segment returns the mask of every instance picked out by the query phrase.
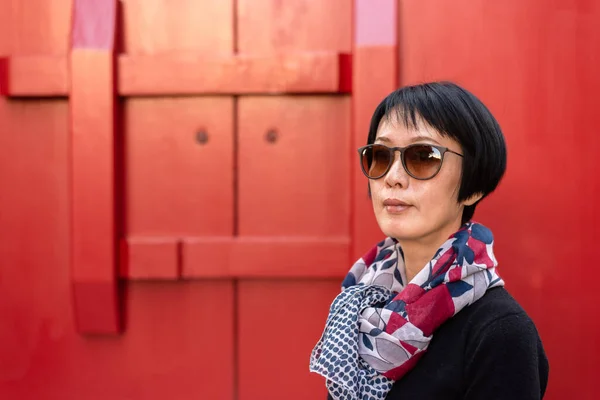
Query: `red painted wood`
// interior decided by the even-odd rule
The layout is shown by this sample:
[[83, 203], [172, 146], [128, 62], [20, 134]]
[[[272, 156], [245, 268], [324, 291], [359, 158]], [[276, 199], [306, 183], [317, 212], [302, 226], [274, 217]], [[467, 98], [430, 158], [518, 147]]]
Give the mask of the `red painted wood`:
[[[223, 94], [274, 93], [350, 93], [352, 89], [352, 55], [324, 52], [307, 53], [309, 52], [271, 56], [228, 56], [208, 58], [204, 55], [199, 53], [136, 56], [122, 55], [118, 57], [118, 92], [122, 96], [196, 94], [210, 93]], [[0, 95], [35, 97], [67, 96], [69, 91], [66, 56], [39, 56], [0, 58]], [[175, 70], [179, 72], [175, 76], [170, 73]], [[163, 78], [170, 74], [170, 79]]]
[[155, 55], [176, 52], [190, 52], [212, 57], [217, 54], [230, 55], [234, 49], [234, 1], [178, 0], [174, 5], [172, 0], [122, 0], [123, 16], [122, 32], [123, 38], [123, 52], [130, 55]]
[[178, 98], [129, 98], [124, 103], [125, 147], [127, 151], [125, 163], [126, 201], [126, 230], [128, 237], [142, 237], [232, 236], [234, 227], [233, 214], [233, 99], [229, 97], [184, 97]]
[[73, 0], [73, 24], [71, 34], [71, 39], [72, 49], [100, 49], [113, 51], [115, 45], [115, 41], [117, 18], [117, 8], [118, 2], [111, 0]]
[[[256, 58], [277, 52], [353, 53], [354, 110], [348, 167], [352, 171], [349, 199], [362, 199], [348, 211], [357, 224], [350, 230], [355, 256], [372, 243], [378, 232], [366, 195], [366, 181], [358, 170], [355, 147], [365, 142], [367, 122], [377, 101], [396, 87], [399, 72], [403, 83], [444, 77], [458, 80], [481, 96], [496, 113], [507, 134], [510, 153], [508, 174], [499, 191], [482, 205], [476, 215], [496, 231], [500, 267], [512, 291], [537, 321], [553, 370], [547, 399], [596, 398], [594, 361], [599, 354], [593, 340], [600, 335], [594, 317], [597, 292], [582, 289], [580, 276], [590, 276], [598, 230], [596, 159], [599, 79], [596, 51], [600, 44], [599, 7], [588, 0], [490, 2], [478, 1], [436, 2], [401, 2], [401, 71], [397, 71], [398, 56], [387, 42], [367, 38], [389, 37], [389, 14], [382, 16], [370, 35], [342, 36], [350, 7], [331, 12], [333, 5], [298, 1], [238, 1], [240, 49], [245, 56]], [[235, 387], [241, 399], [268, 398], [282, 392], [303, 398], [319, 398], [324, 392], [322, 379], [307, 373], [309, 352], [321, 332], [329, 303], [339, 289], [339, 279], [314, 279], [320, 271], [310, 270], [302, 281], [267, 255], [291, 254], [308, 236], [278, 235], [294, 244], [294, 249], [267, 246], [277, 237], [249, 235], [235, 240], [248, 246], [248, 250], [230, 250], [231, 232], [218, 237], [196, 233], [168, 239], [181, 241], [182, 260], [189, 260], [188, 274], [204, 279], [227, 274], [264, 279], [242, 279], [238, 296], [230, 282], [214, 279], [202, 282], [135, 282], [127, 288], [128, 325], [126, 333], [116, 338], [81, 338], [76, 330], [70, 283], [68, 156], [69, 109], [65, 100], [49, 99], [30, 101], [0, 98], [0, 180], [9, 190], [0, 191], [3, 260], [0, 289], [0, 398], [17, 399], [63, 398], [102, 399], [202, 398], [233, 399]], [[170, 52], [230, 56], [234, 47], [233, 16], [219, 7], [232, 9], [236, 2], [164, 2], [123, 0], [126, 58]], [[68, 51], [70, 0], [17, 2], [0, 0], [0, 54], [15, 60], [64, 56]], [[172, 270], [174, 251], [133, 245], [132, 265], [156, 278]], [[330, 259], [320, 250], [295, 256], [308, 264], [328, 264], [324, 273], [339, 277], [348, 266], [341, 239]], [[29, 94], [47, 95], [45, 84], [68, 88], [71, 80], [37, 80], [49, 67], [22, 66], [33, 72], [18, 79]], [[281, 327], [283, 334], [265, 350], [258, 336], [272, 314], [278, 321], [291, 314], [297, 317]], [[87, 76], [97, 82], [98, 61], [86, 60]], [[588, 339], [564, 347], [565, 332]], [[132, 244], [159, 239], [160, 231], [149, 237], [131, 236]], [[102, 111], [105, 97], [93, 95], [95, 105]], [[239, 352], [239, 369], [235, 369], [234, 338]], [[85, 101], [75, 88], [74, 106]], [[233, 334], [235, 313], [239, 313], [237, 336]], [[293, 181], [285, 181], [284, 190], [295, 190]], [[180, 126], [175, 121], [161, 129]], [[341, 29], [334, 29], [339, 14]], [[349, 237], [330, 234], [329, 239]], [[212, 203], [220, 206], [221, 195]], [[200, 177], [193, 184], [203, 186]]]
[[[321, 334], [328, 308], [350, 263], [350, 204], [351, 100], [349, 96], [334, 96], [339, 89], [317, 96], [313, 82], [319, 82], [323, 74], [311, 73], [303, 81], [308, 96], [241, 97], [238, 104], [238, 237], [229, 255], [232, 269], [242, 278], [263, 278], [259, 280], [241, 279], [238, 284], [238, 383], [238, 398], [242, 400], [280, 398], [282, 394], [291, 399], [326, 398], [323, 379], [308, 372], [309, 353]], [[331, 0], [317, 3], [311, 1], [237, 0], [238, 48], [242, 55], [295, 54], [299, 52], [349, 54], [352, 47], [352, 8], [347, 1]], [[217, 258], [204, 243], [195, 243], [196, 255]], [[263, 346], [265, 327], [276, 325], [277, 335]], [[353, 73], [347, 63], [340, 75]], [[330, 81], [337, 85], [340, 80], [352, 83], [349, 79], [337, 78]], [[329, 282], [323, 277], [335, 277]]]
[[381, 240], [383, 236], [373, 213], [372, 203], [368, 196], [368, 179], [362, 174], [356, 149], [366, 144], [370, 121], [373, 112], [380, 101], [399, 86], [398, 76], [399, 66], [397, 38], [398, 38], [398, 12], [396, 2], [387, 0], [379, 2], [363, 0], [355, 0], [355, 32], [353, 52], [353, 73], [352, 122], [353, 133], [351, 145], [352, 197], [352, 227], [352, 259], [355, 260], [364, 255], [377, 241]]
[[398, 0], [379, 0], [375, 3], [370, 0], [354, 0], [354, 47], [383, 46], [397, 46], [398, 40]]
[[[30, 276], [24, 271], [15, 274], [28, 283], [11, 291], [3, 290], [3, 299], [10, 298], [0, 310], [3, 322], [0, 326], [0, 346], [4, 359], [0, 368], [0, 396], [4, 399], [34, 400], [39, 399], [133, 399], [156, 400], [168, 398], [187, 400], [202, 398], [221, 400], [232, 400], [235, 388], [233, 362], [234, 322], [233, 286], [230, 282], [216, 281], [175, 283], [171, 282], [132, 282], [127, 285], [126, 308], [128, 312], [126, 333], [117, 337], [82, 338], [74, 329], [70, 313], [71, 294], [68, 289], [67, 268], [59, 264], [50, 245], [34, 244], [34, 248], [53, 258], [55, 269], [51, 271], [34, 256], [27, 256]], [[48, 228], [33, 235], [62, 245], [61, 241], [52, 239]], [[44, 106], [43, 116], [47, 116], [50, 108]], [[50, 212], [41, 212], [48, 221]]]
[[49, 55], [58, 56], [67, 54], [69, 50], [69, 35], [71, 27], [72, 7], [73, 0], [29, 0], [24, 2], [16, 0], [1, 0], [0, 5], [0, 25], [2, 29], [3, 35], [0, 39], [0, 56], [18, 56]]
[[[238, 287], [238, 333], [237, 338], [239, 350], [239, 400], [269, 399], [280, 399], [284, 397], [290, 400], [323, 399], [327, 397], [324, 381], [320, 376], [309, 372], [308, 365], [311, 351], [322, 333], [326, 319], [329, 305], [340, 289], [339, 279], [329, 280], [313, 279], [286, 281], [260, 280], [239, 282]], [[267, 340], [268, 332], [272, 332], [276, 335]]]
[[182, 53], [142, 56], [121, 56], [119, 60], [119, 92], [124, 95], [152, 95], [212, 93], [222, 94], [283, 93], [349, 92], [351, 88], [350, 72], [351, 58], [347, 55], [330, 52], [303, 52], [261, 56], [263, 55], [224, 56], [220, 57], [210, 56], [200, 53]]
[[[282, 236], [348, 236], [349, 231], [350, 193], [348, 188], [350, 179], [349, 163], [350, 143], [350, 97], [285, 97], [244, 97], [240, 99], [238, 113], [239, 141], [239, 236], [277, 237]], [[271, 130], [275, 136], [274, 141], [268, 141]]]
[[[69, 265], [68, 151], [69, 107], [65, 100], [28, 101], [0, 98], [0, 181], [5, 190], [0, 191], [0, 252], [2, 259], [0, 270], [0, 350], [0, 398], [31, 400], [43, 397], [43, 390], [47, 390], [56, 376], [64, 372], [65, 354], [59, 352], [66, 347], [64, 337], [67, 332], [74, 332], [72, 316]], [[44, 368], [48, 375], [37, 378], [38, 396], [32, 395], [34, 369]], [[0, 35], [6, 26], [0, 26]], [[52, 351], [48, 346], [57, 346]]]
[[[229, 97], [189, 97], [185, 98], [131, 98], [124, 101], [125, 147], [127, 151], [125, 163], [125, 196], [126, 234], [130, 242], [147, 243], [133, 252], [147, 254], [137, 259], [130, 259], [129, 270], [134, 276], [176, 278], [179, 274], [180, 265], [178, 245], [179, 238], [223, 236], [232, 237], [234, 230], [234, 208], [233, 99]], [[160, 245], [156, 248], [148, 247], [148, 243], [166, 240], [172, 244]], [[160, 251], [160, 260], [151, 254]], [[210, 270], [212, 265], [202, 265]], [[150, 259], [154, 260], [152, 264], [147, 264]]]
[[68, 91], [68, 84], [67, 61], [66, 57], [60, 56], [16, 56], [0, 58], [0, 94], [5, 96], [36, 97], [65, 96]]
[[10, 92], [10, 75], [9, 77], [10, 71], [10, 59], [6, 57], [0, 57], [0, 95], [7, 96]]
[[74, 7], [72, 50], [70, 56], [71, 158], [72, 262], [73, 296], [75, 316], [80, 333], [113, 334], [121, 331], [116, 287], [117, 263], [117, 236], [115, 197], [115, 155], [116, 143], [114, 57], [112, 45], [116, 20], [116, 1], [99, 3], [91, 0], [76, 0]]
[[344, 53], [350, 53], [352, 46], [352, 4], [347, 0], [329, 0], [316, 3], [311, 0], [236, 0], [237, 8], [237, 22], [238, 48], [241, 54], [264, 54], [284, 52], [309, 51], [330, 51]]
[[[235, 385], [234, 352], [235, 329], [234, 288], [232, 281], [216, 280], [207, 280], [200, 282], [183, 282], [173, 283], [163, 282], [135, 283], [129, 285], [127, 335], [123, 336], [122, 342], [113, 344], [110, 357], [102, 366], [88, 369], [104, 371], [113, 368], [112, 372], [106, 373], [104, 382], [95, 381], [95, 389], [99, 394], [103, 384], [108, 387], [105, 398], [125, 398], [157, 400], [168, 398], [187, 400], [202, 398], [220, 400], [234, 400]], [[78, 389], [84, 393], [93, 393], [93, 389], [86, 389], [82, 379]], [[97, 353], [89, 361], [103, 357]], [[78, 398], [89, 398], [84, 395]]]
[[[497, 192], [479, 206], [474, 218], [489, 225], [495, 232], [499, 270], [511, 291], [533, 318], [539, 330], [549, 358], [551, 371], [546, 399], [594, 399], [598, 397], [596, 365], [600, 349], [595, 343], [600, 331], [596, 318], [600, 292], [586, 288], [585, 279], [595, 275], [600, 216], [597, 205], [600, 201], [599, 180], [597, 172], [599, 137], [596, 132], [600, 122], [598, 93], [600, 86], [598, 50], [600, 46], [600, 5], [596, 2], [573, 0], [550, 2], [539, 0], [524, 3], [516, 0], [498, 2], [461, 0], [450, 3], [443, 1], [401, 1], [403, 81], [407, 83], [428, 79], [453, 79], [481, 97], [498, 119], [506, 136], [509, 157], [506, 176]], [[566, 337], [589, 337], [565, 345]]]
[[[191, 278], [222, 277], [253, 278], [257, 277], [266, 278], [304, 278], [311, 277], [316, 278], [339, 277], [348, 271], [350, 242], [348, 237], [300, 237], [296, 236], [282, 237], [242, 237], [233, 238], [185, 238], [182, 244], [183, 276]], [[276, 263], [272, 260], [286, 259], [285, 264]]]
[[181, 274], [180, 248], [178, 239], [168, 237], [166, 238], [135, 238], [123, 240], [121, 244], [121, 256], [122, 262], [120, 266], [120, 277], [128, 279], [150, 280], [148, 279], [175, 280], [180, 278]]

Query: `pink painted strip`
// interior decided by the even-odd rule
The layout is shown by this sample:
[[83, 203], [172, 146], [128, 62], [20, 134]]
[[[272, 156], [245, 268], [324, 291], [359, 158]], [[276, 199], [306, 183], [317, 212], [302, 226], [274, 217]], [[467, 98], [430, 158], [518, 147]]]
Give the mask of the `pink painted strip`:
[[81, 48], [110, 50], [114, 48], [115, 44], [115, 39], [117, 15], [117, 0], [73, 0], [73, 9], [72, 40], [72, 48]]
[[393, 46], [397, 45], [398, 39], [398, 10], [397, 6], [398, 0], [355, 0], [355, 44], [358, 46]]

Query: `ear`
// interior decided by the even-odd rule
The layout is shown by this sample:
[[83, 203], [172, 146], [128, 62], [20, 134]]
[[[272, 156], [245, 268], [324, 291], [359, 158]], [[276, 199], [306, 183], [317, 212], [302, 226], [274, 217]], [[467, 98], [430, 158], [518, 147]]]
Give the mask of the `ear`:
[[481, 193], [478, 193], [474, 194], [462, 202], [463, 205], [466, 206], [471, 206], [476, 203], [483, 198], [483, 194]]

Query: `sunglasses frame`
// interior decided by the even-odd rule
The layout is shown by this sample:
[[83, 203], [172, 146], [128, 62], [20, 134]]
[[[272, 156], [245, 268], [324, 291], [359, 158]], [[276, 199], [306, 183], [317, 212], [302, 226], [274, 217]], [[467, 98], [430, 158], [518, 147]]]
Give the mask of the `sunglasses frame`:
[[[439, 172], [443, 164], [445, 153], [450, 153], [455, 154], [461, 157], [464, 157], [464, 155], [451, 150], [446, 147], [425, 143], [416, 143], [403, 147], [391, 147], [379, 143], [375, 144], [371, 144], [358, 148], [361, 169], [364, 175], [369, 179], [375, 180], [384, 177], [389, 171], [395, 160], [395, 152], [399, 150], [401, 163], [406, 173], [413, 178], [419, 180], [428, 180], [434, 178]], [[441, 158], [440, 163], [438, 168], [432, 176], [427, 178], [420, 178], [413, 175], [407, 168], [404, 155], [406, 150], [418, 146], [429, 146], [436, 149], [440, 152]], [[384, 147], [390, 152], [390, 161], [382, 174], [376, 177], [371, 177], [365, 170], [363, 159], [363, 153], [365, 150], [374, 147]]]

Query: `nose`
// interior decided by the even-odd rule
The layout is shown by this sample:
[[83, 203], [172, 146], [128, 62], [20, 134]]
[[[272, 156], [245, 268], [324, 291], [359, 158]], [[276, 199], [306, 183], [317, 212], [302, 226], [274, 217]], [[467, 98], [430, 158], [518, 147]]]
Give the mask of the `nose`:
[[408, 186], [409, 176], [402, 165], [401, 156], [399, 152], [394, 152], [394, 159], [390, 168], [384, 178], [385, 182], [389, 187], [393, 187], [398, 186], [405, 188]]

